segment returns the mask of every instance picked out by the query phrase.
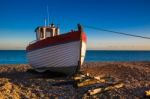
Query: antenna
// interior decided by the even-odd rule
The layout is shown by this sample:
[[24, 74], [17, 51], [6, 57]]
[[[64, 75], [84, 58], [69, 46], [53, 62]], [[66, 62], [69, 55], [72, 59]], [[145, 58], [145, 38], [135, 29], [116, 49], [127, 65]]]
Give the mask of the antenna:
[[45, 24], [45, 28], [46, 27], [47, 19], [46, 21], [46, 17], [44, 20]]
[[47, 24], [49, 25], [49, 9], [47, 4], [47, 22], [48, 20]]

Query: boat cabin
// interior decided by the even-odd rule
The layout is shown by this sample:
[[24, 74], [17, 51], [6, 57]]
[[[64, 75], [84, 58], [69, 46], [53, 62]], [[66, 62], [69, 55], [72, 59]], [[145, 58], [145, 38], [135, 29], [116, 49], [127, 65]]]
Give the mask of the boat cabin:
[[54, 27], [56, 26], [52, 23], [51, 25], [47, 26], [42, 26], [38, 27], [35, 29], [36, 35], [36, 39], [38, 40], [42, 40], [48, 37], [53, 37], [59, 35], [59, 28], [58, 27]]

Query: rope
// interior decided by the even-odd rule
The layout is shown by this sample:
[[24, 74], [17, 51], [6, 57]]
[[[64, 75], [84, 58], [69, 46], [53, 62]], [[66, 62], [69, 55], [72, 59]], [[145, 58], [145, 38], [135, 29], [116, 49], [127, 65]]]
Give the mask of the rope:
[[96, 27], [86, 25], [82, 25], [86, 28], [88, 28], [101, 31], [109, 32], [113, 33], [118, 34], [129, 36], [141, 38], [148, 39], [150, 39], [150, 37], [143, 36], [139, 35], [137, 35], [126, 33], [120, 32], [109, 30], [104, 29]]

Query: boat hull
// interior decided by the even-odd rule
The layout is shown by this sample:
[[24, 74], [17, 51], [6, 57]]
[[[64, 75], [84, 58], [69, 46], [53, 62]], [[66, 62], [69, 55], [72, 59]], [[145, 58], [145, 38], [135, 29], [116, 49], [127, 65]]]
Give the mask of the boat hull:
[[[49, 70], [55, 72], [59, 72], [67, 74], [73, 74], [78, 71], [81, 66], [83, 63], [85, 57], [86, 49], [86, 41], [84, 40], [85, 36], [85, 32], [83, 35], [82, 33], [80, 38], [80, 35], [76, 36], [76, 40], [73, 40], [68, 38], [67, 43], [66, 41], [64, 42], [59, 43], [57, 42], [54, 44], [49, 44], [46, 46], [42, 47], [32, 50], [32, 49], [34, 45], [29, 45], [27, 49], [27, 54], [28, 60], [30, 64], [34, 69], [39, 70]], [[67, 35], [75, 35], [71, 33]], [[47, 39], [50, 40], [52, 39]], [[79, 33], [78, 31], [77, 33]]]

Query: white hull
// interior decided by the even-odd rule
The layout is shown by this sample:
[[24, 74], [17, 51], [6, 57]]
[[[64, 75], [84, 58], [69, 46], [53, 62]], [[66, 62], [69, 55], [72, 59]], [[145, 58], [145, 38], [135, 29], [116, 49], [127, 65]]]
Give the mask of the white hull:
[[[44, 48], [38, 49], [31, 51], [27, 52], [28, 62], [29, 60], [30, 65], [36, 69], [41, 68], [42, 68], [58, 72], [60, 71], [61, 72], [63, 71], [65, 73], [74, 73], [76, 71], [77, 67], [79, 64], [79, 62], [81, 62], [80, 65], [82, 65], [85, 57], [86, 47], [86, 46], [85, 42], [80, 43], [80, 41], [74, 41], [72, 42], [61, 44], [50, 46]], [[66, 69], [66, 71], [61, 69]]]

